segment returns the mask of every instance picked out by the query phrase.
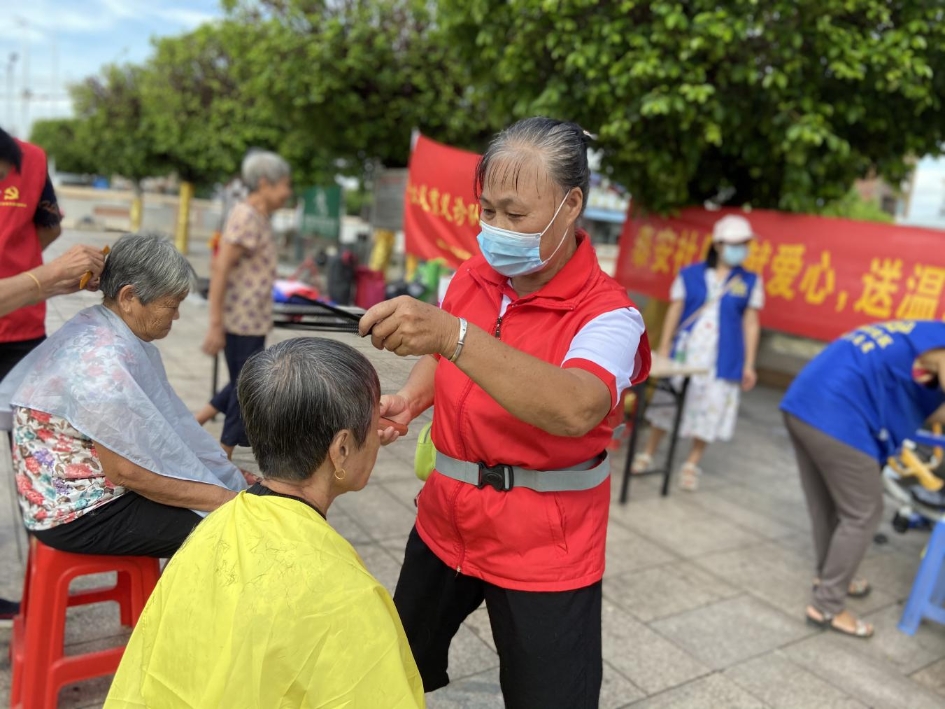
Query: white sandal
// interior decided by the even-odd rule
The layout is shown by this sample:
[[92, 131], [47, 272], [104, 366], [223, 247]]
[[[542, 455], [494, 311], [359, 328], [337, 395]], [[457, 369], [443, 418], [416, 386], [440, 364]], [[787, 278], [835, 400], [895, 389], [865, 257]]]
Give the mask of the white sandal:
[[679, 485], [680, 489], [691, 492], [698, 489], [699, 481], [699, 477], [702, 471], [694, 464], [687, 461], [680, 469], [680, 476]]
[[640, 474], [645, 472], [652, 466], [652, 456], [644, 451], [636, 454], [633, 460], [631, 471], [632, 474]]

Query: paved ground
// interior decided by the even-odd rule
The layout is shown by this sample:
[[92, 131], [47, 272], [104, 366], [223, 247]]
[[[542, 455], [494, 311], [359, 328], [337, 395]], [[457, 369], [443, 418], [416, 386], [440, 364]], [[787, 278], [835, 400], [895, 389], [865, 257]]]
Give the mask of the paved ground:
[[[601, 707], [645, 709], [860, 709], [864, 707], [926, 709], [945, 707], [945, 628], [925, 624], [913, 639], [895, 630], [927, 534], [914, 532], [900, 537], [883, 524], [890, 543], [872, 547], [861, 571], [874, 582], [874, 594], [850, 605], [877, 626], [877, 637], [865, 642], [818, 632], [804, 624], [803, 611], [811, 578], [809, 526], [788, 440], [776, 410], [779, 392], [760, 389], [745, 398], [735, 442], [709, 449], [703, 488], [693, 495], [674, 491], [668, 499], [659, 498], [656, 479], [634, 481], [633, 498], [627, 506], [612, 505], [604, 593], [604, 683]], [[364, 491], [339, 498], [329, 512], [329, 521], [357, 548], [368, 567], [391, 591], [396, 581], [420, 483], [412, 474], [412, 437], [381, 452], [370, 484]], [[496, 657], [484, 608], [472, 614], [453, 644], [450, 661], [451, 686], [428, 697], [428, 706], [437, 709], [501, 707]], [[211, 362], [198, 351], [207, 318], [204, 305], [187, 301], [171, 335], [160, 345], [171, 382], [194, 411], [209, 397]], [[115, 610], [106, 606], [70, 613], [67, 642], [74, 652], [124, 642]], [[0, 580], [0, 593], [18, 598], [22, 574], [9, 471], [4, 470], [5, 485], [0, 484], [0, 560], [6, 573]], [[351, 335], [337, 335], [372, 357], [386, 391], [396, 391], [412, 364], [375, 350]], [[108, 678], [72, 686], [61, 694], [61, 707], [98, 707], [107, 690]], [[84, 294], [50, 303], [49, 331], [96, 298]], [[0, 631], [0, 704], [6, 702], [10, 674], [5, 649], [10, 631]], [[74, 242], [104, 243], [115, 235], [69, 232], [55, 250]], [[198, 271], [206, 274], [206, 253], [192, 256]], [[277, 330], [272, 340], [290, 337], [295, 333]]]

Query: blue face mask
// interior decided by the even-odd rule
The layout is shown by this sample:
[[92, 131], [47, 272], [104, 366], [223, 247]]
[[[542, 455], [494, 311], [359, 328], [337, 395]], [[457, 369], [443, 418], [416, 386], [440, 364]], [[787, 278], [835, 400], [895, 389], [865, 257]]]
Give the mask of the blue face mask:
[[541, 233], [523, 233], [511, 231], [492, 226], [484, 222], [480, 222], [481, 231], [478, 237], [478, 242], [482, 253], [489, 265], [503, 276], [512, 277], [527, 275], [540, 271], [554, 256], [563, 244], [567, 231], [562, 237], [554, 251], [548, 259], [542, 260], [540, 252], [541, 238], [553, 223], [568, 197], [570, 190], [557, 209], [550, 222]]
[[723, 249], [722, 253], [722, 257], [726, 264], [732, 267], [740, 266], [747, 258], [749, 250], [747, 244], [726, 244]]

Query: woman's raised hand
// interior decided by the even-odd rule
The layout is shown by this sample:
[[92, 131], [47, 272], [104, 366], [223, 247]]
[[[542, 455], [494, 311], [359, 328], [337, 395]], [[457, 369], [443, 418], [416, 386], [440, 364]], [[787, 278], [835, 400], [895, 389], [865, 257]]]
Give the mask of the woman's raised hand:
[[[407, 400], [402, 395], [383, 395], [380, 400], [380, 415], [405, 426], [410, 424], [412, 417]], [[401, 435], [392, 426], [386, 426], [382, 420], [379, 425], [379, 434], [382, 445], [387, 445], [397, 440]]]
[[438, 354], [449, 357], [454, 353], [459, 337], [459, 319], [437, 307], [407, 296], [402, 296], [375, 305], [361, 317], [359, 331], [362, 337], [371, 336], [372, 344], [378, 349], [386, 349], [400, 356]]

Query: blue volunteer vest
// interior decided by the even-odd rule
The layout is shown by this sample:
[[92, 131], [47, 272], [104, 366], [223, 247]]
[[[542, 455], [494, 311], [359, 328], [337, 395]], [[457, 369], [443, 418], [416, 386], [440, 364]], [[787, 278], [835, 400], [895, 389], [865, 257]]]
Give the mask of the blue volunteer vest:
[[[739, 266], [732, 269], [726, 281], [727, 291], [720, 301], [720, 327], [718, 348], [717, 375], [720, 379], [739, 382], [742, 380], [745, 357], [745, 346], [743, 324], [743, 315], [748, 306], [751, 294], [757, 280], [757, 275]], [[705, 304], [707, 297], [707, 289], [705, 280], [707, 265], [704, 261], [682, 269], [679, 274], [685, 286], [685, 296], [683, 313], [679, 322], [683, 323]], [[690, 322], [683, 331], [690, 331], [696, 322]]]
[[818, 430], [877, 459], [881, 464], [900, 447], [902, 441], [912, 435], [945, 400], [945, 392], [916, 383], [912, 377], [912, 365], [918, 356], [928, 351], [945, 347], [945, 321], [894, 321], [858, 328], [831, 344], [803, 369], [785, 394], [780, 408]]

